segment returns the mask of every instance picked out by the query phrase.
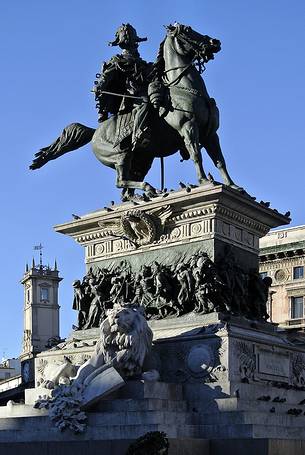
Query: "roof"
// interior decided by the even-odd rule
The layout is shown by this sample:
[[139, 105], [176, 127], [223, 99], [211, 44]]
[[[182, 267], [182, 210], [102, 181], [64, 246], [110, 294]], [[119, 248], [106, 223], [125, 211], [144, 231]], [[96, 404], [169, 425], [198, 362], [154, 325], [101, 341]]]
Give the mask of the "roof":
[[305, 225], [272, 231], [262, 238], [260, 240], [260, 249], [264, 254], [266, 249], [274, 249], [277, 251], [286, 251], [290, 249], [296, 249], [305, 247]]

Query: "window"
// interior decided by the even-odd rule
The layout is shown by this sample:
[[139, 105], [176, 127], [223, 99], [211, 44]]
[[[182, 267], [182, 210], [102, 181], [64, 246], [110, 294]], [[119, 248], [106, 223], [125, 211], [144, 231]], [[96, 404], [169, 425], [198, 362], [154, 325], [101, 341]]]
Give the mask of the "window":
[[44, 287], [43, 286], [40, 290], [40, 300], [43, 301], [48, 301], [49, 299], [49, 289]]
[[5, 379], [9, 379], [10, 377], [10, 373], [6, 373], [4, 374], [5, 378]]
[[304, 278], [304, 267], [302, 266], [298, 266], [293, 268], [293, 279], [300, 279]]
[[260, 276], [262, 280], [263, 279], [267, 277], [268, 276], [268, 272], [260, 272]]
[[299, 297], [291, 297], [291, 318], [294, 319], [302, 318], [303, 316], [303, 299], [302, 295], [301, 297], [297, 296]]

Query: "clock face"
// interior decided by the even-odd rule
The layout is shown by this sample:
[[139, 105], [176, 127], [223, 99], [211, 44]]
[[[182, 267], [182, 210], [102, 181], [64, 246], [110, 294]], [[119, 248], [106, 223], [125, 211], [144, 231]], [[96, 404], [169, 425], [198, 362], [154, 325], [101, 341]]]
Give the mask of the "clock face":
[[30, 379], [30, 366], [29, 362], [25, 362], [23, 365], [22, 373], [22, 377], [24, 382], [28, 382]]

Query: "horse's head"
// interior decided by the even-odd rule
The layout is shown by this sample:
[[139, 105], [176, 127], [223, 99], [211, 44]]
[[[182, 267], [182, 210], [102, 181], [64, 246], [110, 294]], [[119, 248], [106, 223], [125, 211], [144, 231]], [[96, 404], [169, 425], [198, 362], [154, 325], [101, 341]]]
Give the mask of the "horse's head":
[[206, 62], [214, 58], [213, 54], [219, 52], [221, 48], [221, 42], [206, 35], [203, 35], [195, 31], [189, 26], [184, 25], [182, 24], [176, 23], [166, 27], [167, 31], [167, 36], [175, 38], [179, 46], [179, 52], [185, 54], [185, 55], [189, 54], [193, 58], [197, 58]]

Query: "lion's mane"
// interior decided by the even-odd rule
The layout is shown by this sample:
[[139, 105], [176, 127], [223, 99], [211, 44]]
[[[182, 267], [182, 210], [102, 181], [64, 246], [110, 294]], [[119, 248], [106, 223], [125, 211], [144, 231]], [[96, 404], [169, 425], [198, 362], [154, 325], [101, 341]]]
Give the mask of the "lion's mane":
[[103, 322], [101, 326], [101, 336], [96, 348], [96, 354], [103, 354], [105, 364], [111, 360], [116, 369], [125, 377], [130, 377], [142, 374], [142, 369], [145, 358], [151, 349], [153, 335], [151, 330], [148, 325], [141, 307], [116, 305], [107, 313], [107, 317]]

